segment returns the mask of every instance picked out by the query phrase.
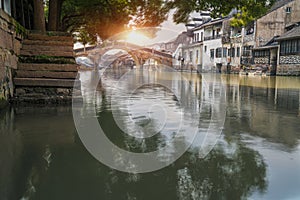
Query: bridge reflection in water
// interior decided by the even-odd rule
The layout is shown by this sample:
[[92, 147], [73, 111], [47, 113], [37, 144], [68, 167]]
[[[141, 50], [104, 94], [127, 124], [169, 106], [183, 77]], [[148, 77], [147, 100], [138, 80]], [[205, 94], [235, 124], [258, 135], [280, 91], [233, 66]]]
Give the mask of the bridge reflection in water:
[[[240, 199], [248, 197], [254, 199], [300, 199], [300, 193], [298, 189], [300, 182], [300, 139], [299, 128], [300, 106], [300, 79], [296, 77], [249, 77], [230, 75], [206, 74], [202, 76], [197, 74], [182, 73], [193, 87], [181, 87], [180, 93], [183, 106], [187, 109], [198, 109], [199, 102], [213, 94], [203, 91], [208, 88], [213, 88], [214, 82], [219, 82], [225, 85], [226, 93], [226, 117], [222, 135], [214, 149], [203, 159], [197, 158], [198, 150], [194, 146], [173, 164], [161, 170], [152, 173], [142, 174], [134, 174], [122, 173], [104, 166], [93, 158], [86, 150], [78, 138], [72, 119], [71, 107], [13, 107], [2, 112], [0, 118], [0, 199], [19, 199], [27, 197], [33, 199], [147, 199]], [[145, 150], [140, 141], [122, 133], [115, 125], [110, 104], [111, 93], [114, 83], [124, 74], [117, 70], [112, 70], [104, 75], [102, 85], [98, 89], [95, 96], [90, 94], [88, 88], [83, 88], [86, 101], [97, 107], [97, 116], [100, 122], [110, 130], [108, 137], [116, 144], [125, 149], [139, 152]], [[165, 135], [158, 135], [151, 140], [146, 142], [146, 150], [155, 150], [166, 141]], [[84, 87], [88, 87], [97, 75], [93, 71], [81, 72]], [[172, 100], [173, 96], [167, 92], [162, 92], [162, 101], [176, 106], [176, 101]], [[181, 80], [174, 80], [171, 75], [163, 79], [170, 80], [173, 85], [179, 84]], [[197, 99], [192, 102], [190, 96], [193, 93], [197, 94]], [[141, 88], [141, 92], [149, 91], [149, 88]], [[159, 71], [155, 71], [156, 77], [160, 76]], [[203, 87], [203, 79], [208, 87]]]

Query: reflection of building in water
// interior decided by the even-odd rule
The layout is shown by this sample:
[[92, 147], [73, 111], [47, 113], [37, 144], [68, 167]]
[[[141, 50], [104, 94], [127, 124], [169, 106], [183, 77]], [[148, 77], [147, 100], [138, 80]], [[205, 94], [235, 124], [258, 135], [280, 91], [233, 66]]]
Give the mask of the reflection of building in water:
[[[225, 126], [228, 131], [227, 134], [241, 133], [245, 132], [261, 136], [261, 137], [268, 138], [273, 141], [286, 144], [288, 146], [294, 147], [300, 137], [297, 135], [299, 127], [298, 119], [294, 117], [294, 116], [299, 114], [300, 106], [300, 92], [299, 88], [300, 80], [296, 78], [292, 79], [285, 77], [251, 77], [225, 76], [227, 77], [221, 81], [228, 83], [227, 90], [227, 101], [228, 107], [227, 118]], [[291, 86], [296, 88], [288, 88]]]

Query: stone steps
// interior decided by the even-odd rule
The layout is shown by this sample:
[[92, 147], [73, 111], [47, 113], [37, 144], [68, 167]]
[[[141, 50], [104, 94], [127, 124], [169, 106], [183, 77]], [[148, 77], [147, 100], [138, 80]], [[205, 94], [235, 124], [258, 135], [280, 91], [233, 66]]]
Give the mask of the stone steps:
[[56, 64], [38, 63], [18, 63], [18, 68], [19, 70], [34, 71], [50, 71], [67, 72], [77, 72], [78, 70], [78, 65], [76, 64]]
[[73, 88], [75, 81], [74, 79], [62, 79], [44, 78], [14, 78], [14, 82], [15, 86], [30, 86], [49, 87], [56, 87], [69, 88]]
[[80, 86], [80, 82], [76, 79], [78, 70], [78, 66], [75, 62], [73, 48], [73, 37], [62, 35], [55, 36], [43, 35], [35, 33], [33, 34], [29, 34], [27, 39], [23, 41], [20, 53], [18, 66], [14, 74], [15, 96], [16, 101], [43, 103], [50, 103], [62, 101], [67, 101], [71, 103], [74, 83], [78, 88]]
[[51, 71], [31, 71], [21, 70], [17, 70], [16, 73], [16, 77], [23, 78], [31, 77], [34, 78], [46, 78], [63, 79], [75, 79], [77, 76], [77, 72], [71, 72], [55, 71], [57, 72]]
[[69, 57], [73, 57], [74, 55], [74, 53], [69, 51], [63, 51], [59, 50], [55, 51], [43, 50], [27, 49], [26, 50], [22, 49], [21, 50], [20, 54], [23, 56], [52, 56]]
[[47, 35], [36, 33], [32, 33], [30, 34], [29, 34], [27, 39], [29, 40], [33, 40], [48, 41], [66, 41], [73, 42], [73, 38], [71, 36], [57, 35], [52, 35], [54, 36]]
[[[25, 44], [25, 46], [23, 43], [22, 48], [22, 50], [26, 51], [27, 50], [33, 50], [33, 49], [37, 51], [45, 51], [58, 52], [62, 51], [63, 52], [73, 52], [73, 47], [71, 46], [66, 46], [59, 44], [61, 45], [51, 45], [41, 44], [43, 45], [35, 44], [27, 44], [29, 45]], [[59, 49], [57, 48], [58, 46], [60, 47]]]
[[22, 44], [23, 46], [26, 45], [36, 45], [53, 46], [68, 46], [73, 47], [73, 41], [55, 41], [51, 40], [47, 41], [39, 40], [33, 40], [25, 39]]

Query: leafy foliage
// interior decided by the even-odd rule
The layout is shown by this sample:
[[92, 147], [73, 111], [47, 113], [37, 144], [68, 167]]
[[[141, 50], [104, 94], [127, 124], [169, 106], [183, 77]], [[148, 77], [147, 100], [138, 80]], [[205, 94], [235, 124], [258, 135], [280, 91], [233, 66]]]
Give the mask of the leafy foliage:
[[235, 16], [235, 20], [232, 22], [234, 26], [244, 26], [253, 20], [263, 15], [270, 7], [276, 0], [227, 0], [226, 2], [218, 0], [190, 0], [188, 4], [186, 0], [175, 0], [167, 3], [166, 7], [170, 9], [175, 9], [174, 18], [175, 23], [187, 23], [189, 19], [189, 14], [195, 11], [197, 12], [204, 11], [211, 11], [211, 16], [214, 18], [219, 17], [223, 15], [228, 15], [231, 11], [235, 9], [239, 11]]
[[164, 5], [162, 0], [150, 0], [146, 1], [140, 0], [133, 0], [131, 1], [123, 0], [65, 0], [63, 5], [62, 16], [62, 29], [71, 32], [84, 28], [92, 37], [100, 36], [103, 40], [109, 37], [132, 27], [140, 28], [143, 27], [151, 27], [160, 25], [167, 17], [168, 9]]

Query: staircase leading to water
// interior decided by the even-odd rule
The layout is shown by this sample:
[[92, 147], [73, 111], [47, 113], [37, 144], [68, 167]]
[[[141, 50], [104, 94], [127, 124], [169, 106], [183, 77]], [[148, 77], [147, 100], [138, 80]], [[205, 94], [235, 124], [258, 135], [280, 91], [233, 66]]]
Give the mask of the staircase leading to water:
[[[64, 103], [71, 102], [74, 83], [77, 76], [78, 66], [75, 62], [73, 50], [73, 40], [71, 36], [61, 35], [52, 36], [39, 34], [29, 34], [27, 39], [22, 42], [22, 47], [20, 53], [18, 67], [14, 74], [14, 84], [15, 88], [14, 99], [17, 102], [44, 103]], [[77, 80], [75, 84], [79, 84]]]

